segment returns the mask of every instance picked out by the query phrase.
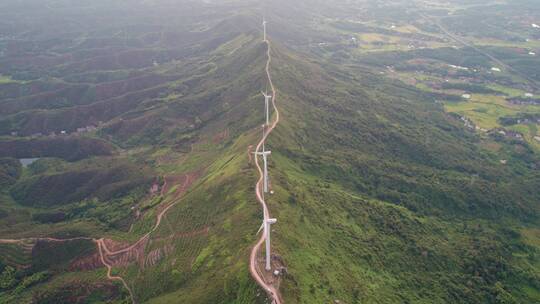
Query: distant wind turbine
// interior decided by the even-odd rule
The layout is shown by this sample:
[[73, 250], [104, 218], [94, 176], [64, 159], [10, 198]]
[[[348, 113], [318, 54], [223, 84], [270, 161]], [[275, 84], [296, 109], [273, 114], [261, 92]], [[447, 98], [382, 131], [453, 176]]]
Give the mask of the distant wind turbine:
[[267, 21], [264, 18], [262, 23], [263, 27], [263, 42], [266, 42], [267, 41], [266, 28]]

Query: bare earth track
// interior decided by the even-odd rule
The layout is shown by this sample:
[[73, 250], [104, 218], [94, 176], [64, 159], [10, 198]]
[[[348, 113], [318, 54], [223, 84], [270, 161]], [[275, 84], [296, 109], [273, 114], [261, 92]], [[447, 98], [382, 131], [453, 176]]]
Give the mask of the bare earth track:
[[[180, 182], [171, 203], [167, 205], [157, 214], [156, 221], [152, 229], [140, 238], [132, 245], [115, 250], [108, 247], [107, 243], [108, 239], [102, 238], [78, 237], [62, 239], [46, 237], [34, 238], [12, 239], [0, 239], [0, 244], [15, 244], [23, 246], [29, 243], [35, 243], [39, 241], [52, 242], [66, 242], [78, 240], [85, 240], [92, 241], [96, 244], [99, 255], [99, 260], [107, 269], [107, 279], [120, 281], [127, 290], [130, 296], [132, 303], [136, 303], [133, 290], [121, 276], [112, 275], [112, 266], [124, 263], [134, 256], [144, 253], [144, 249], [146, 244], [150, 238], [151, 234], [158, 229], [166, 213], [179, 202], [181, 197], [188, 189], [199, 177], [201, 172], [186, 173], [182, 178], [175, 178], [175, 182]], [[179, 237], [203, 234], [208, 232], [209, 227], [201, 231], [188, 232], [183, 234], [172, 235], [174, 237]], [[162, 188], [167, 189], [167, 177]], [[162, 190], [161, 195], [167, 194]]]
[[[131, 256], [143, 253], [146, 244], [149, 240], [152, 233], [158, 229], [166, 213], [179, 202], [182, 195], [199, 177], [201, 172], [187, 173], [171, 203], [167, 205], [157, 214], [156, 221], [152, 229], [131, 245], [116, 250], [109, 248], [107, 244], [108, 239], [102, 238], [77, 237], [73, 238], [62, 239], [46, 237], [34, 238], [12, 239], [0, 239], [0, 244], [17, 244], [25, 247], [28, 243], [35, 243], [39, 241], [54, 242], [66, 242], [78, 240], [84, 240], [93, 241], [96, 245], [99, 256], [99, 260], [107, 269], [107, 278], [110, 280], [120, 281], [127, 290], [130, 296], [132, 303], [136, 303], [133, 290], [121, 276], [112, 274], [113, 267], [119, 263], [118, 260], [127, 259]], [[278, 290], [272, 283], [268, 283], [257, 262], [257, 256], [266, 238], [264, 233], [257, 242], [252, 248], [250, 256], [250, 273], [260, 287], [267, 293], [273, 304], [282, 304], [283, 302]], [[265, 132], [255, 148], [255, 152], [259, 152], [263, 144], [279, 122], [280, 118], [279, 111], [276, 105], [276, 91], [270, 74], [271, 56], [271, 46], [270, 41], [266, 39], [264, 42], [267, 46], [267, 60], [265, 70], [272, 93], [272, 106], [275, 113], [274, 120]], [[259, 178], [256, 184], [255, 190], [257, 198], [263, 209], [264, 220], [270, 218], [270, 214], [261, 191], [263, 180], [263, 172], [257, 157], [253, 157], [254, 162], [259, 174]], [[159, 195], [166, 195], [170, 186], [166, 177]], [[195, 235], [208, 233], [208, 227], [202, 230], [189, 233], [185, 235]], [[250, 153], [250, 163], [252, 161]]]
[[[260, 249], [266, 238], [265, 234], [261, 232], [261, 236], [251, 251], [250, 258], [250, 273], [260, 287], [263, 288], [271, 299], [273, 304], [282, 304], [283, 302], [278, 290], [271, 284], [266, 282], [262, 274], [257, 261], [257, 256]], [[276, 97], [276, 91], [270, 74], [271, 54], [271, 46], [270, 41], [266, 39], [264, 42], [267, 46], [267, 61], [265, 69], [272, 93], [272, 106], [275, 113], [275, 118], [272, 123], [267, 129], [262, 138], [258, 143], [255, 150], [256, 152], [260, 151], [262, 146], [271, 132], [272, 132], [279, 122], [280, 118], [279, 111], [275, 103]], [[271, 217], [270, 216], [266, 203], [261, 193], [261, 190], [263, 182], [263, 172], [257, 157], [254, 157], [255, 164], [259, 173], [259, 178], [256, 184], [255, 190], [257, 198], [263, 209], [264, 221]]]

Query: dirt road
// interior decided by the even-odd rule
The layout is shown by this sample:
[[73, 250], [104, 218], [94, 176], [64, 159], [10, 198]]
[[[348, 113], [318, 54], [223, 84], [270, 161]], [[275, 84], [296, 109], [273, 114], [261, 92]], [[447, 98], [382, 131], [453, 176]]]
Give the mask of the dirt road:
[[[107, 259], [108, 257], [127, 253], [133, 250], [136, 250], [138, 246], [149, 238], [151, 234], [157, 230], [161, 224], [163, 218], [170, 209], [180, 202], [180, 197], [192, 184], [198, 177], [198, 175], [187, 174], [183, 183], [179, 185], [179, 194], [173, 198], [173, 202], [168, 205], [157, 215], [155, 224], [152, 229], [140, 238], [133, 244], [118, 250], [110, 250], [107, 246], [104, 238], [99, 239], [86, 237], [80, 237], [61, 239], [48, 237], [15, 239], [0, 239], [0, 244], [23, 244], [27, 242], [35, 242], [39, 241], [54, 242], [66, 242], [78, 240], [87, 240], [92, 241], [96, 244], [100, 258], [100, 260], [107, 269], [107, 278], [111, 280], [116, 280], [121, 282], [129, 292], [132, 302], [132, 303], [136, 303], [133, 291], [122, 277], [112, 275], [112, 271], [113, 265]], [[166, 188], [166, 179], [163, 187]]]
[[[283, 304], [279, 292], [273, 285], [266, 283], [263, 277], [259, 272], [257, 264], [257, 254], [259, 251], [266, 238], [265, 234], [261, 232], [261, 236], [251, 251], [250, 258], [250, 272], [252, 276], [261, 288], [263, 288], [271, 299], [273, 304]], [[272, 132], [279, 122], [280, 118], [279, 111], [275, 103], [276, 97], [276, 91], [270, 74], [271, 56], [271, 45], [269, 40], [264, 40], [267, 46], [267, 61], [265, 69], [272, 93], [272, 104], [275, 114], [275, 118], [271, 125], [267, 129], [262, 138], [257, 145], [255, 151], [259, 152], [270, 133]], [[256, 184], [255, 190], [257, 198], [263, 209], [263, 215], [265, 221], [270, 218], [270, 215], [264, 198], [261, 192], [263, 181], [263, 171], [260, 165], [257, 157], [255, 157], [255, 164], [259, 173], [259, 178]]]
[[127, 283], [122, 277], [118, 276], [113, 276], [112, 273], [112, 265], [107, 262], [106, 259], [105, 255], [103, 253], [103, 248], [105, 248], [105, 244], [104, 239], [97, 239], [99, 240], [94, 240], [98, 248], [99, 253], [102, 264], [106, 266], [107, 270], [107, 278], [110, 280], [116, 280], [121, 282], [128, 291], [131, 299], [132, 303], [136, 303], [133, 293], [131, 289]]

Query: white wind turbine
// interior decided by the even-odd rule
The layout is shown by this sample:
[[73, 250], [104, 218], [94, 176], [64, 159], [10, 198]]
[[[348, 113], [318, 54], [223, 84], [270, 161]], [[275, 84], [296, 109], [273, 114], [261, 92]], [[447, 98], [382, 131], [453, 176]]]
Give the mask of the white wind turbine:
[[265, 219], [267, 218], [265, 218], [262, 224], [257, 233], [259, 233], [262, 229], [265, 236], [265, 241], [266, 249], [265, 247], [266, 254], [265, 269], [268, 271], [272, 270], [271, 269], [271, 240], [270, 235], [271, 229], [271, 225], [276, 223], [278, 219], [272, 218]]
[[264, 18], [262, 23], [263, 27], [263, 41], [266, 42], [267, 40], [266, 29], [266, 25], [267, 23], [265, 19]]
[[269, 107], [270, 101], [272, 97], [272, 95], [268, 95], [267, 93], [263, 92], [261, 92], [263, 95], [265, 99], [265, 106], [266, 124], [268, 127], [269, 123]]
[[[266, 151], [264, 141], [263, 142], [262, 147], [262, 151], [260, 152], [252, 152], [257, 156], [262, 156], [263, 158], [263, 192], [268, 193], [269, 176], [268, 175], [268, 156], [271, 155], [271, 151]], [[265, 125], [262, 125], [263, 135], [263, 139], [265, 135]]]

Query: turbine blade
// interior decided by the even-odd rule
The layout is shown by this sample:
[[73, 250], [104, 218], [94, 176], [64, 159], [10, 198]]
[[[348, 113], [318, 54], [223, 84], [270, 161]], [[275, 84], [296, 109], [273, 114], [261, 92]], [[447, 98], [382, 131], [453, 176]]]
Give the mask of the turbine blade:
[[264, 226], [264, 222], [263, 222], [257, 232], [256, 235], [260, 233]]

